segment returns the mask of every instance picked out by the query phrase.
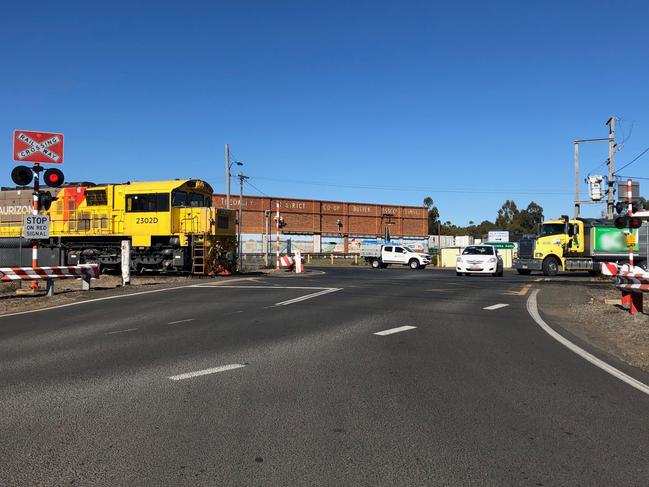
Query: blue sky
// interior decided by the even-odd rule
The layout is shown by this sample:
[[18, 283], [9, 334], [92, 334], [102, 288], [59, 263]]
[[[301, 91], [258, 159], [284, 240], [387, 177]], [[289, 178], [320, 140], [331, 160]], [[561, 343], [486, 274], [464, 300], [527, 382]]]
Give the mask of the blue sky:
[[[425, 196], [432, 196], [444, 219], [459, 224], [493, 218], [504, 200], [511, 197], [522, 207], [533, 199], [544, 207], [548, 217], [571, 212], [573, 187], [572, 142], [575, 138], [606, 137], [608, 115], [621, 117], [619, 136], [632, 134], [615, 157], [620, 166], [649, 146], [649, 32], [646, 25], [649, 9], [647, 2], [384, 2], [380, 1], [332, 2], [113, 2], [14, 2], [4, 6], [0, 29], [0, 53], [4, 59], [0, 87], [0, 154], [5, 154], [5, 170], [0, 173], [0, 184], [10, 184], [12, 130], [16, 128], [63, 132], [67, 138], [64, 170], [68, 180], [117, 181], [195, 177], [209, 180], [218, 192], [224, 190], [224, 144], [228, 142], [256, 188], [270, 195], [419, 205]], [[606, 144], [582, 150], [584, 174], [607, 158]], [[624, 172], [649, 178], [649, 154]]]

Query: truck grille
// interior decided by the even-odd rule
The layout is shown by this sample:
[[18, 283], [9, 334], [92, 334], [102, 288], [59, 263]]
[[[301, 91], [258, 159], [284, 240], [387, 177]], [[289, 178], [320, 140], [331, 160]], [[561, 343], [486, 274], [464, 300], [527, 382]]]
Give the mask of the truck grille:
[[518, 257], [522, 259], [529, 259], [533, 258], [535, 239], [525, 238], [519, 241], [518, 252]]

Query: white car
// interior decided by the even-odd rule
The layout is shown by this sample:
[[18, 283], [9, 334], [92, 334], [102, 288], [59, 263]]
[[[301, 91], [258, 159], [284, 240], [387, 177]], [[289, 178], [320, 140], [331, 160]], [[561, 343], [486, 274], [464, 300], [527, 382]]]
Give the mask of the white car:
[[374, 244], [372, 245], [361, 245], [361, 256], [374, 268], [385, 268], [390, 265], [397, 264], [406, 265], [413, 269], [423, 269], [430, 264], [430, 256], [426, 254], [416, 252], [406, 246], [402, 245], [389, 244], [387, 245]]
[[496, 248], [490, 245], [474, 245], [466, 247], [461, 254], [457, 257], [456, 264], [456, 275], [461, 276], [467, 274], [488, 274], [499, 277], [503, 277], [503, 265], [502, 258], [499, 256]]

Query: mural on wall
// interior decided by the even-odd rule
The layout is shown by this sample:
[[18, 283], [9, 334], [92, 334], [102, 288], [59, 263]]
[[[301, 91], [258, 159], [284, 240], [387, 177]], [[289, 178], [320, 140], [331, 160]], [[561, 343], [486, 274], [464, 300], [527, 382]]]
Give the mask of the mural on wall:
[[[290, 241], [291, 254], [297, 251], [304, 253], [343, 253], [345, 248], [343, 237], [337, 237], [306, 235], [280, 235], [280, 253], [286, 253]], [[264, 253], [263, 244], [263, 238], [262, 234], [242, 234], [242, 252], [248, 254], [260, 254]], [[416, 252], [427, 253], [429, 248], [428, 240], [424, 238], [395, 238], [390, 241], [396, 244], [407, 246]], [[382, 243], [382, 239], [370, 239], [359, 237], [348, 237], [348, 253], [352, 254], [356, 254], [360, 253], [361, 243]], [[275, 253], [275, 235], [272, 234], [269, 243], [269, 253]], [[315, 239], [320, 241], [320, 248], [316, 250], [317, 245]]]

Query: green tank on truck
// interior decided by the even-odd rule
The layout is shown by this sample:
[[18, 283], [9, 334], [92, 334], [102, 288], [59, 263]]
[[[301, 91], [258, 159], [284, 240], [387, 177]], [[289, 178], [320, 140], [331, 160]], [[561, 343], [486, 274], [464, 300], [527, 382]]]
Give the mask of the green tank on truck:
[[[526, 236], [521, 239], [518, 246], [518, 255], [513, 261], [513, 267], [521, 274], [529, 274], [533, 271], [541, 271], [544, 275], [553, 276], [562, 271], [586, 271], [593, 275], [598, 274], [601, 262], [610, 262], [627, 263], [629, 259], [629, 251], [626, 245], [626, 230], [616, 228], [613, 220], [585, 218], [570, 219], [565, 216], [560, 219], [546, 221], [541, 225], [539, 234]], [[646, 268], [649, 255], [649, 225], [645, 222], [640, 228], [632, 231], [635, 237], [634, 264]]]

